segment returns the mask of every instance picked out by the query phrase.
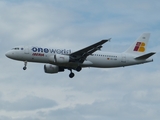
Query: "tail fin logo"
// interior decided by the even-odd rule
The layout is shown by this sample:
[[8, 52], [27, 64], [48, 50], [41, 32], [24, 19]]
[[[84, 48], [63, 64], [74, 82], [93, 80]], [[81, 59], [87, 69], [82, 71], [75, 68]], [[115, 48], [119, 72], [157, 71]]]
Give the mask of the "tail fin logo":
[[134, 50], [134, 51], [143, 52], [145, 51], [145, 43], [143, 42], [137, 42], [135, 47]]

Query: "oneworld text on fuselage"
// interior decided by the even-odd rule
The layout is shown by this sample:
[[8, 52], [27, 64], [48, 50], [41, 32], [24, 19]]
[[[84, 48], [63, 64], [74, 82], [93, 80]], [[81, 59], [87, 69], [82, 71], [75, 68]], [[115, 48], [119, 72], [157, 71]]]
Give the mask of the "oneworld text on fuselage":
[[36, 47], [32, 47], [31, 51], [32, 50], [34, 52], [47, 53], [60, 54], [71, 54], [71, 50], [61, 49], [54, 49], [44, 48]]

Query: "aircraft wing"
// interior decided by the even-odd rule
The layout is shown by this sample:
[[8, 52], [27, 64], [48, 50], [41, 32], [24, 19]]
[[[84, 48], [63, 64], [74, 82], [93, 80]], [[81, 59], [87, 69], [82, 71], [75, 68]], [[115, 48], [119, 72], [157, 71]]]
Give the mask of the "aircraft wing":
[[111, 38], [110, 39], [102, 40], [94, 44], [82, 49], [77, 51], [70, 54], [71, 60], [71, 62], [78, 62], [83, 63], [86, 58], [86, 57], [90, 55], [96, 51], [101, 49], [103, 44], [110, 40]]

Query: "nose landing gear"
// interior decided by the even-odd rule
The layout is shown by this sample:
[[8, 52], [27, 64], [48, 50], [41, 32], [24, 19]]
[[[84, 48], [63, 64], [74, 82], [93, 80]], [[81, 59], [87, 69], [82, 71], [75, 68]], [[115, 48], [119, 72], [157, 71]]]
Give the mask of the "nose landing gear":
[[26, 70], [27, 69], [26, 65], [27, 67], [27, 61], [25, 61], [24, 64], [23, 70]]

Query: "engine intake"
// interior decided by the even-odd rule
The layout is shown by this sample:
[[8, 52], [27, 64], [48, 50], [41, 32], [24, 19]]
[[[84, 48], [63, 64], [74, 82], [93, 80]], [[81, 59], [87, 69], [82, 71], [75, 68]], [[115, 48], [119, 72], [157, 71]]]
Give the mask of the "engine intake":
[[63, 72], [64, 70], [64, 68], [54, 65], [46, 64], [48, 65], [44, 65], [44, 69], [45, 73], [54, 73]]

